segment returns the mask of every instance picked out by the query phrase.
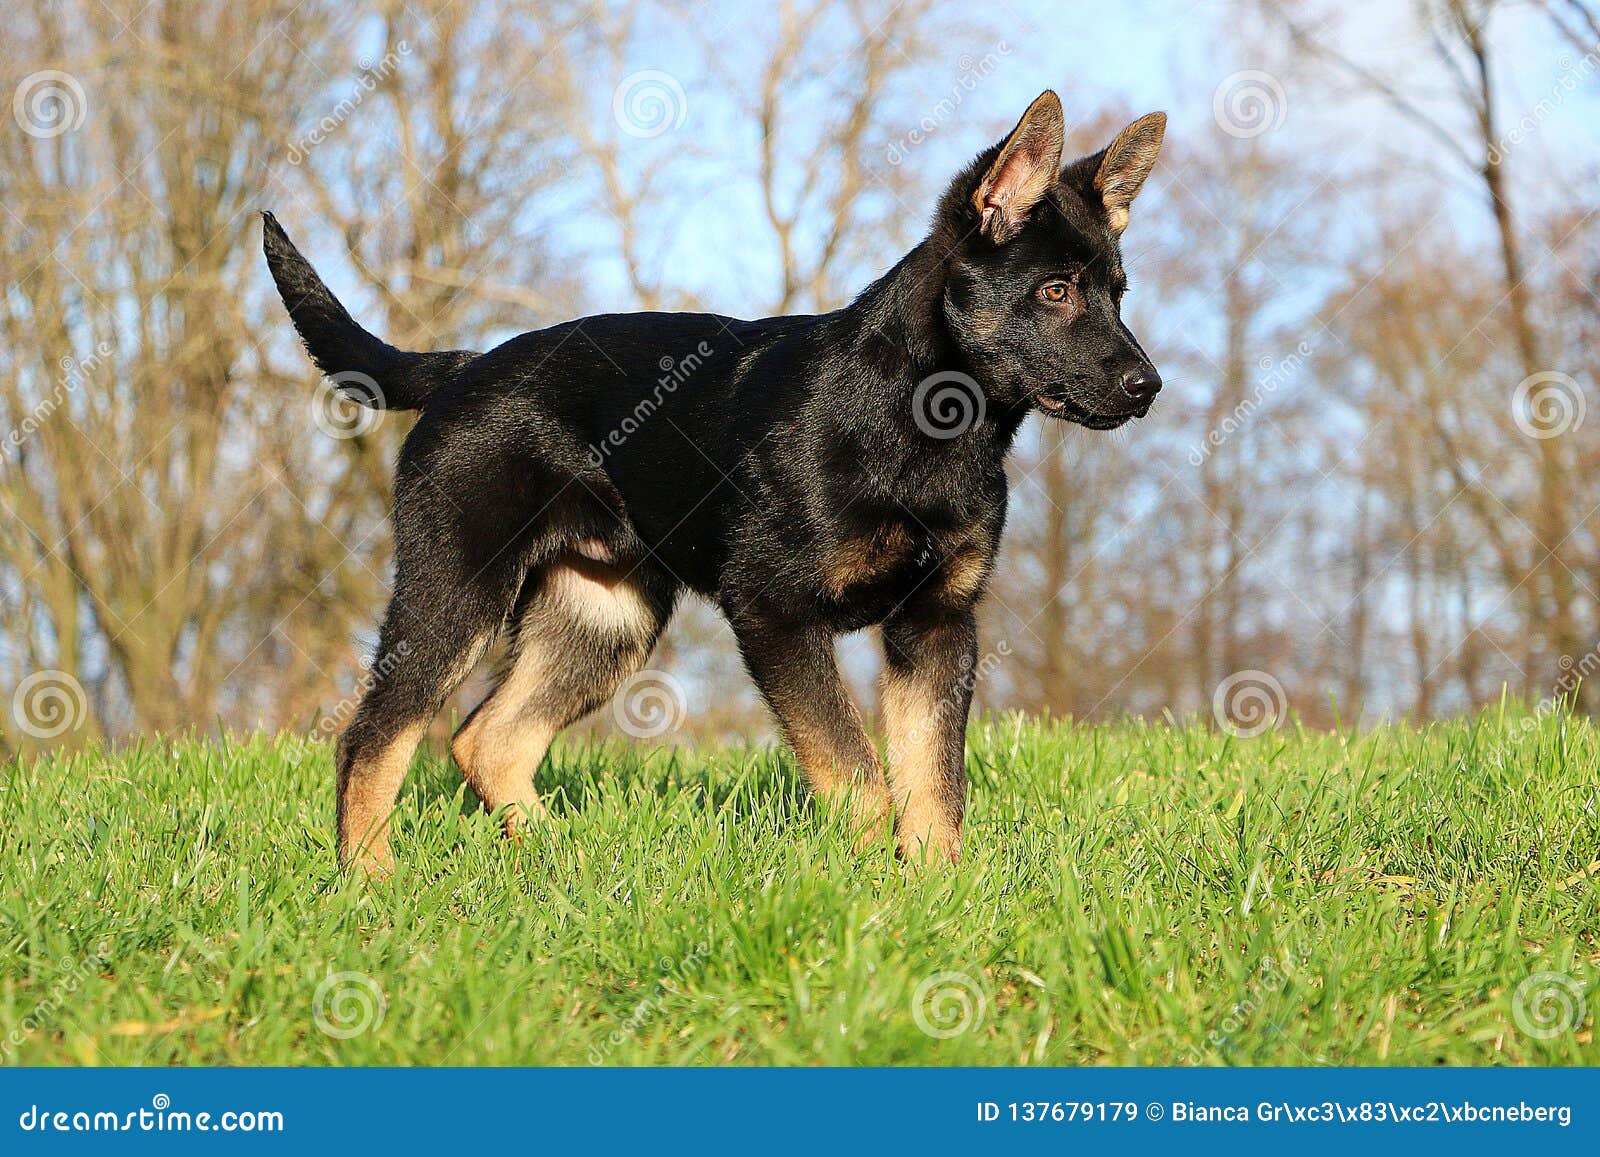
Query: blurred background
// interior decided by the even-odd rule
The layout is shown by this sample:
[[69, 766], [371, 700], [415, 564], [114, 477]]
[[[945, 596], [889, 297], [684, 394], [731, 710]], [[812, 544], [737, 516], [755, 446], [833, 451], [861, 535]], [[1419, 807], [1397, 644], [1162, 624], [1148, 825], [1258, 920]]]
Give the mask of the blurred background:
[[[702, 308], [743, 317], [837, 308], [921, 237], [943, 184], [1048, 86], [1062, 94], [1076, 149], [1095, 150], [1136, 114], [1169, 110], [1167, 147], [1126, 234], [1130, 321], [1168, 380], [1151, 417], [1110, 436], [1031, 420], [1018, 443], [1007, 545], [986, 610], [979, 704], [1081, 718], [1212, 712], [1222, 690], [1248, 679], [1312, 724], [1449, 714], [1512, 696], [1599, 707], [1600, 487], [1600, 297], [1600, 5], [1588, 0], [1453, 0], [1070, 4], [1060, 0], [602, 3], [445, 0], [361, 4], [310, 0], [10, 0], [0, 68], [12, 111], [0, 136], [0, 753], [190, 726], [333, 729], [354, 706], [389, 583], [388, 492], [392, 460], [410, 416], [344, 411], [300, 352], [260, 258], [258, 210], [271, 207], [361, 322], [404, 348], [479, 347], [586, 312]], [[686, 604], [653, 662], [682, 687], [685, 733], [759, 731], [765, 718], [713, 611]], [[876, 639], [844, 639], [840, 656], [871, 706]]]

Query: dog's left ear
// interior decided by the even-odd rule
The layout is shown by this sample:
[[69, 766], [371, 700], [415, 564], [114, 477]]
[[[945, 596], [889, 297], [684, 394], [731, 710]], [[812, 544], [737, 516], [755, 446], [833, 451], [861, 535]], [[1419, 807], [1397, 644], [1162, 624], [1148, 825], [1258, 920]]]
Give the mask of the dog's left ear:
[[1093, 166], [1093, 175], [1088, 192], [1091, 197], [1098, 196], [1113, 233], [1120, 235], [1129, 223], [1129, 208], [1155, 164], [1164, 136], [1167, 118], [1165, 112], [1154, 112], [1138, 119], [1121, 131], [1101, 153], [1078, 163], [1073, 168]]

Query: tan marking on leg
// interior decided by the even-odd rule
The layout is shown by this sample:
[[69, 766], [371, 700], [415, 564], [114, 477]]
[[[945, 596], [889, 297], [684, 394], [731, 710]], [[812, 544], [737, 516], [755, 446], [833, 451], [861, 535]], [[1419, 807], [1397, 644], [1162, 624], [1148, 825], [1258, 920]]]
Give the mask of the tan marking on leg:
[[506, 807], [502, 820], [507, 835], [516, 835], [525, 820], [542, 818], [547, 812], [534, 787], [533, 778], [557, 729], [528, 713], [527, 704], [539, 692], [542, 680], [547, 679], [551, 657], [536, 641], [525, 644], [511, 670], [452, 740], [452, 755], [471, 788], [492, 813]]
[[424, 721], [406, 728], [386, 744], [342, 769], [339, 786], [338, 817], [340, 861], [347, 866], [356, 865], [369, 875], [387, 874], [394, 866], [389, 844], [390, 817], [413, 755], [427, 726]]
[[[861, 850], [880, 840], [892, 818], [892, 808], [876, 752], [871, 747], [858, 709], [851, 702], [848, 706], [848, 718], [838, 721], [840, 734], [834, 734], [812, 723], [797, 721], [784, 728], [801, 770], [814, 794], [829, 806], [846, 808], [852, 828], [857, 832], [856, 850]], [[854, 759], [847, 753], [852, 733], [860, 735], [859, 752]]]
[[[366, 736], [363, 710], [359, 707], [355, 719], [341, 738], [336, 755], [337, 775], [337, 821], [340, 861], [345, 867], [354, 864], [370, 875], [387, 874], [394, 867], [388, 839], [390, 817], [410, 763], [434, 711], [399, 730], [387, 742], [371, 743], [357, 756], [351, 754], [352, 734], [359, 740]], [[442, 698], [455, 690], [477, 663], [492, 640], [492, 633], [485, 632], [472, 640], [460, 653], [450, 671], [440, 684]], [[376, 686], [367, 695], [376, 694]]]
[[960, 801], [950, 801], [945, 764], [952, 756], [944, 747], [949, 724], [944, 715], [959, 708], [924, 679], [890, 673], [883, 683], [882, 705], [889, 742], [888, 776], [890, 792], [899, 813], [897, 828], [899, 846], [903, 855], [912, 862], [922, 861], [929, 847], [945, 859], [956, 860], [960, 853]]
[[[543, 585], [519, 626], [518, 655], [509, 672], [453, 739], [452, 754], [472, 789], [491, 812], [503, 810], [505, 833], [515, 837], [526, 821], [548, 814], [532, 782], [554, 736], [606, 696], [644, 661], [659, 629], [656, 613], [635, 585], [620, 570], [584, 557], [554, 564], [542, 579]], [[616, 659], [587, 673], [572, 669], [573, 656], [562, 652], [563, 633], [574, 630], [615, 642]]]

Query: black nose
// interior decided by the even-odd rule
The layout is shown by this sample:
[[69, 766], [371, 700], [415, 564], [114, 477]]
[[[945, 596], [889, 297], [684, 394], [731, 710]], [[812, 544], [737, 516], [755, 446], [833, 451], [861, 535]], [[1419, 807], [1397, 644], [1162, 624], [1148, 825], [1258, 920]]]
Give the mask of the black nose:
[[1152, 367], [1143, 367], [1126, 372], [1122, 380], [1122, 386], [1125, 392], [1136, 401], [1143, 402], [1153, 399], [1162, 387], [1162, 380], [1158, 372]]

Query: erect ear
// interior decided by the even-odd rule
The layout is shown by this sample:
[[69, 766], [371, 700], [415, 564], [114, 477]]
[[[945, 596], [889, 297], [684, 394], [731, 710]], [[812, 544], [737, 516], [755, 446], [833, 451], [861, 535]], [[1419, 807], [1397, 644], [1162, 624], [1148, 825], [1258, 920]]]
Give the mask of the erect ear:
[[1129, 223], [1129, 208], [1155, 164], [1164, 135], [1167, 114], [1157, 111], [1140, 118], [1122, 130], [1105, 150], [1093, 180], [1093, 188], [1099, 194], [1113, 232], [1120, 235]]
[[980, 231], [1002, 244], [1019, 233], [1029, 213], [1057, 179], [1064, 138], [1063, 114], [1060, 100], [1052, 90], [1046, 90], [1032, 103], [1008, 138], [973, 194], [972, 202], [980, 217]]

